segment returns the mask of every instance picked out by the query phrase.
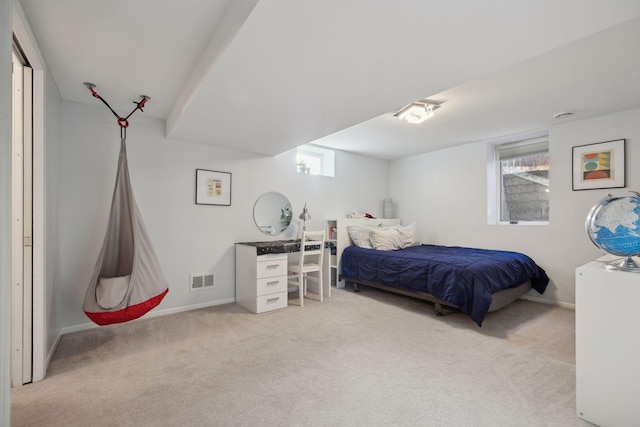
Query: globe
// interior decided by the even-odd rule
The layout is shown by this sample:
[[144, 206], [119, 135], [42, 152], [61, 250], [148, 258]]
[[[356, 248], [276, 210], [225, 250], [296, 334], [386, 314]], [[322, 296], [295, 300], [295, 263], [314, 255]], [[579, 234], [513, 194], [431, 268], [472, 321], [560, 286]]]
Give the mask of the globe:
[[588, 214], [585, 225], [587, 233], [590, 239], [597, 247], [606, 252], [617, 256], [625, 257], [621, 260], [606, 264], [605, 268], [629, 271], [640, 271], [640, 267], [633, 261], [632, 256], [640, 255], [640, 192], [632, 196], [621, 196], [615, 197], [610, 194], [595, 205]]

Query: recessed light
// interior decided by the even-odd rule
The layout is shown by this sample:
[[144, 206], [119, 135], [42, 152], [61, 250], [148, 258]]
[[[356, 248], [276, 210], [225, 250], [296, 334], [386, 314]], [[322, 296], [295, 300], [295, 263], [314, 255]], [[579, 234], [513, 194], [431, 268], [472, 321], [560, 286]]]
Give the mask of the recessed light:
[[555, 119], [563, 119], [571, 117], [575, 113], [569, 112], [560, 112], [553, 115], [554, 120]]

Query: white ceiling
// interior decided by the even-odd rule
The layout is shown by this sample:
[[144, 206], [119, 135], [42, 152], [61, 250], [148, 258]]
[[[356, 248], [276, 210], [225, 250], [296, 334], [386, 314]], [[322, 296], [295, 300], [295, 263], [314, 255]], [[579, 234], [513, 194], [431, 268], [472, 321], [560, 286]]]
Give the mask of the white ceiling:
[[[151, 97], [142, 114], [166, 120], [167, 137], [271, 155], [311, 142], [386, 159], [392, 159], [460, 144], [544, 129], [553, 124], [552, 114], [562, 111], [574, 112], [573, 120], [640, 106], [640, 3], [636, 0], [461, 0], [457, 1], [417, 0], [376, 1], [366, 0], [165, 0], [20, 0], [46, 62], [64, 99], [99, 106], [82, 83], [89, 80], [121, 115], [129, 113], [142, 93]], [[408, 125], [391, 116], [400, 106], [425, 98], [444, 102], [435, 117], [419, 125]]]

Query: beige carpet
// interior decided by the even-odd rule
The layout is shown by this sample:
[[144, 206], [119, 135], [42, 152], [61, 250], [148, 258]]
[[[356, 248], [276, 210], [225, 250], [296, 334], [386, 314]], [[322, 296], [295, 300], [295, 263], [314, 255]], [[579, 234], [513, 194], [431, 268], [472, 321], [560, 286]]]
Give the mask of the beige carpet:
[[574, 311], [521, 300], [488, 316], [481, 329], [459, 312], [435, 318], [432, 304], [367, 288], [361, 293], [335, 289], [332, 298], [322, 303], [306, 298], [304, 308], [292, 304], [287, 309], [256, 315], [232, 304], [64, 335], [44, 381], [12, 390], [12, 426], [588, 426], [575, 416]]

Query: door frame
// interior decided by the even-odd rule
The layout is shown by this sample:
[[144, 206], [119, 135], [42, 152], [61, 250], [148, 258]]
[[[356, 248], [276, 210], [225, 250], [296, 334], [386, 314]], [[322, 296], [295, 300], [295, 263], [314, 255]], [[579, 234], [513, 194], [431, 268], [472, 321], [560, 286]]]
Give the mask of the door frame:
[[46, 248], [45, 219], [45, 182], [44, 178], [45, 170], [44, 166], [45, 152], [44, 136], [45, 72], [43, 57], [37, 46], [36, 39], [29, 25], [25, 14], [19, 2], [13, 2], [12, 12], [12, 22], [13, 34], [30, 64], [33, 71], [33, 237], [32, 241], [33, 249], [33, 319], [32, 349], [33, 355], [32, 364], [33, 370], [32, 381], [40, 381], [45, 377], [48, 364], [53, 354], [55, 337], [48, 346], [49, 325], [48, 320], [50, 316], [46, 309], [47, 293], [48, 288], [52, 288], [54, 284], [48, 281], [45, 272]]

